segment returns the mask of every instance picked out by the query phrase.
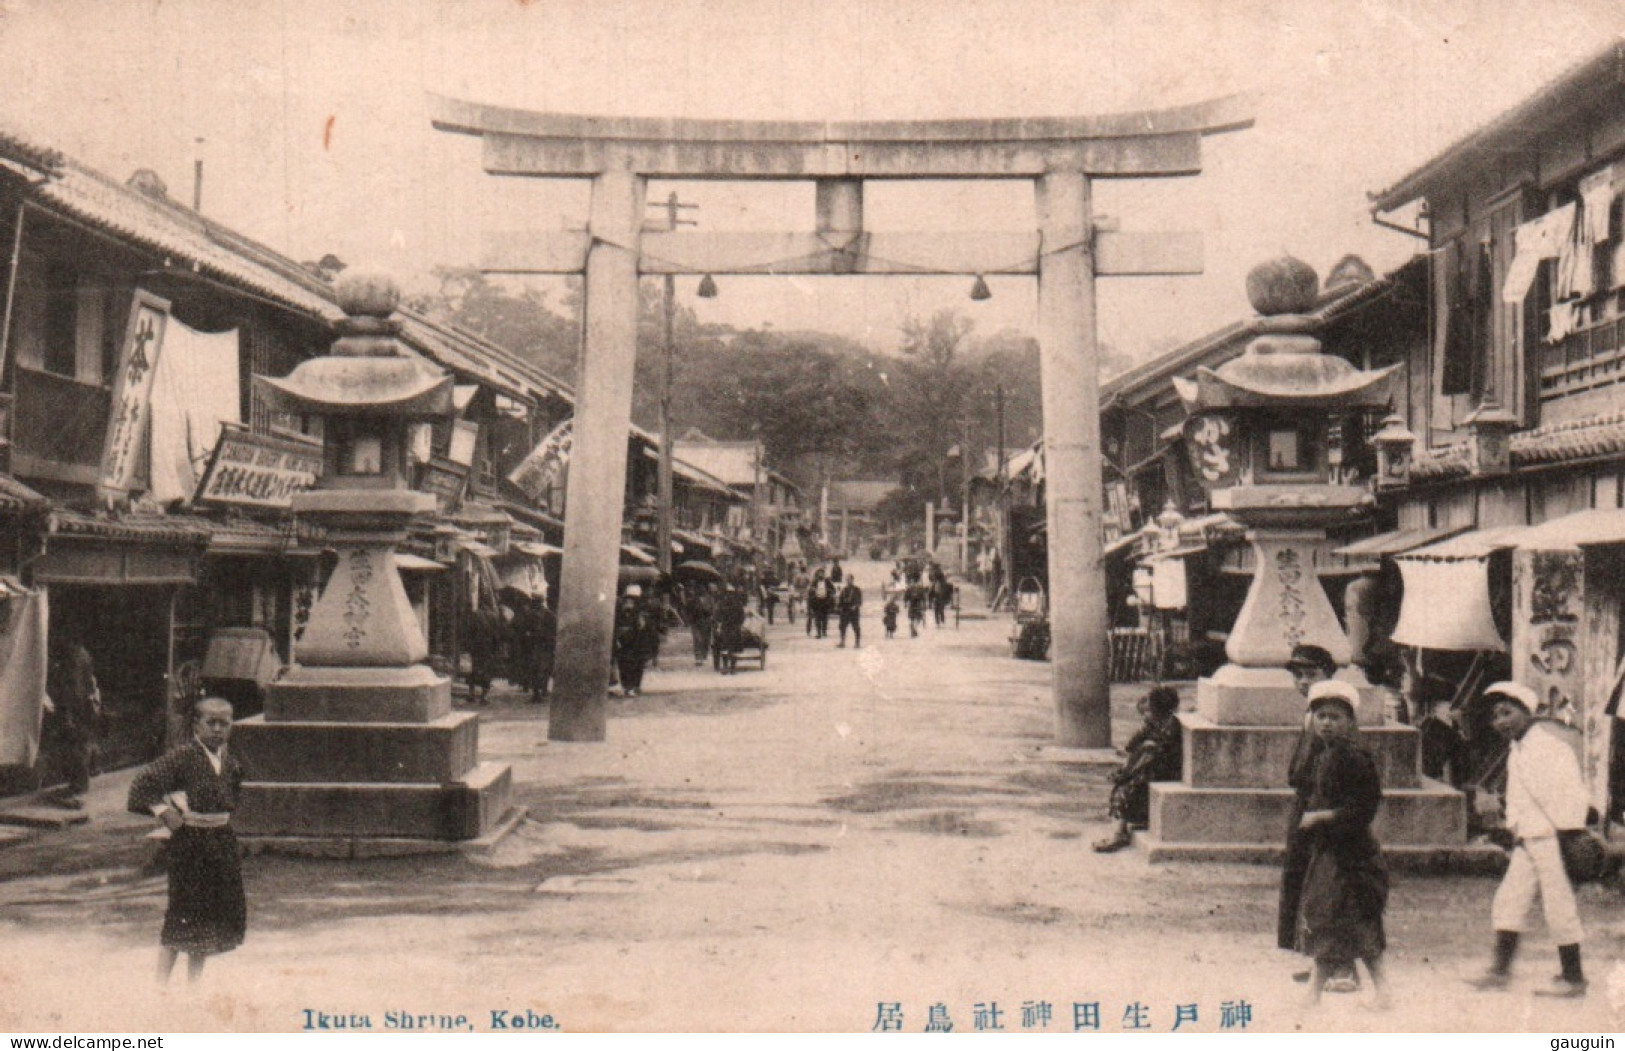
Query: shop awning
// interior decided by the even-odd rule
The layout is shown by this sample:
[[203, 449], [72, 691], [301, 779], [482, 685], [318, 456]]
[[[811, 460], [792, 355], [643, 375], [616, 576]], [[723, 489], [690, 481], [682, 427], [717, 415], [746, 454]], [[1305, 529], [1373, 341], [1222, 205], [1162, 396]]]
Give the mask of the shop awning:
[[1506, 652], [1507, 646], [1496, 629], [1489, 589], [1489, 564], [1491, 554], [1514, 547], [1528, 530], [1520, 526], [1465, 532], [1394, 557], [1402, 576], [1404, 591], [1399, 620], [1392, 634], [1393, 642], [1427, 649]]
[[696, 532], [679, 528], [673, 528], [672, 534], [685, 545], [685, 552], [693, 556], [696, 552], [687, 550], [690, 547], [704, 549], [704, 552], [710, 552], [715, 544], [712, 540]]
[[514, 541], [511, 545], [512, 549], [536, 558], [542, 558], [553, 556], [562, 555], [563, 551], [562, 547], [539, 541]]
[[654, 555], [637, 546], [626, 544], [622, 544], [621, 549], [622, 555], [636, 562], [646, 564], [654, 564], [658, 561]]
[[0, 575], [0, 599], [9, 599], [23, 596], [29, 594], [29, 589], [25, 588], [19, 579], [12, 576]]
[[488, 559], [499, 557], [498, 552], [493, 548], [477, 539], [459, 537], [456, 541], [457, 548]]
[[1492, 553], [1517, 546], [1530, 528], [1525, 526], [1509, 526], [1462, 532], [1435, 543], [1415, 548], [1397, 557], [1401, 561], [1416, 560], [1434, 562], [1467, 561], [1485, 559]]
[[1465, 527], [1438, 527], [1401, 529], [1369, 536], [1334, 550], [1333, 554], [1340, 555], [1352, 560], [1375, 562], [1386, 556], [1398, 555], [1436, 542], [1462, 532]]
[[1516, 544], [1519, 549], [1532, 550], [1550, 550], [1573, 549], [1581, 547], [1625, 544], [1625, 510], [1600, 508], [1576, 512], [1526, 529]]
[[394, 560], [396, 568], [403, 571], [438, 571], [447, 569], [447, 566], [439, 562], [418, 555], [402, 552], [394, 552]]

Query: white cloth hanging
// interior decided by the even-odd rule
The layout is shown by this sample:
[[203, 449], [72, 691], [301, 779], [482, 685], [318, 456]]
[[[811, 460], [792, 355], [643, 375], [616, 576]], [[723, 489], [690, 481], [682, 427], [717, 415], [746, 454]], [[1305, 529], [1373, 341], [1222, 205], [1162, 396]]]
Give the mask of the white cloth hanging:
[[1515, 230], [1515, 253], [1501, 291], [1502, 301], [1510, 303], [1521, 303], [1526, 297], [1543, 259], [1560, 257], [1571, 243], [1577, 205], [1570, 203], [1520, 225]]

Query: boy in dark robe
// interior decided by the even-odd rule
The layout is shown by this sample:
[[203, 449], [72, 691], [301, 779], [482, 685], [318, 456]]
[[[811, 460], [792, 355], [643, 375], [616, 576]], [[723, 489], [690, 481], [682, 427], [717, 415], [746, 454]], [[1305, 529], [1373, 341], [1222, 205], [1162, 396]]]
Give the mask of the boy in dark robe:
[[1382, 799], [1380, 777], [1373, 758], [1357, 744], [1355, 707], [1359, 696], [1352, 684], [1326, 680], [1309, 688], [1309, 708], [1313, 730], [1322, 745], [1313, 762], [1309, 803], [1299, 823], [1310, 850], [1310, 859], [1302, 890], [1298, 929], [1298, 949], [1315, 960], [1309, 989], [1311, 1002], [1317, 1002], [1331, 975], [1352, 970], [1355, 959], [1365, 961], [1372, 983], [1375, 1007], [1386, 1007], [1387, 1001], [1381, 957], [1386, 947], [1383, 919], [1388, 891], [1388, 876], [1371, 826]]
[[154, 815], [171, 833], [167, 854], [169, 899], [161, 937], [158, 976], [160, 984], [167, 982], [180, 953], [187, 953], [189, 981], [198, 980], [210, 955], [230, 951], [241, 944], [246, 934], [246, 907], [238, 843], [229, 823], [244, 777], [242, 768], [226, 748], [234, 717], [231, 705], [221, 698], [205, 698], [195, 706], [192, 741], [159, 757], [132, 782], [127, 803], [129, 812]]

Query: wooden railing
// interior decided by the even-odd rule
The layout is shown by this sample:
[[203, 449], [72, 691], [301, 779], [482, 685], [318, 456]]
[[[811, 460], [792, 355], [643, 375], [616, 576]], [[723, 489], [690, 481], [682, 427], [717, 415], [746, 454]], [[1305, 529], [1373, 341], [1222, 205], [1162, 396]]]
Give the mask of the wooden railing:
[[1559, 342], [1542, 346], [1539, 351], [1541, 401], [1548, 401], [1620, 383], [1625, 377], [1625, 317], [1616, 317], [1576, 330]]

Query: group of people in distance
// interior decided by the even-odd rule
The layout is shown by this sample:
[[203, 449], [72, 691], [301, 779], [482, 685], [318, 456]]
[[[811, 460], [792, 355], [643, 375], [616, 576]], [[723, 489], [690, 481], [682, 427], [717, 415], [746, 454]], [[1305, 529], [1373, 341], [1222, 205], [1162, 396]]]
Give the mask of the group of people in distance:
[[932, 610], [938, 629], [946, 625], [947, 611], [953, 604], [955, 589], [940, 565], [934, 562], [923, 568], [918, 561], [906, 560], [895, 564], [886, 588], [886, 603], [883, 609], [883, 624], [888, 639], [895, 636], [900, 611], [906, 609], [911, 638], [917, 637], [924, 624], [927, 607]]
[[[1287, 667], [1307, 705], [1306, 720], [1286, 776], [1294, 795], [1286, 837], [1278, 906], [1277, 945], [1310, 957], [1313, 966], [1292, 976], [1309, 985], [1309, 1001], [1318, 1002], [1323, 991], [1358, 991], [1357, 961], [1364, 963], [1377, 1009], [1389, 1004], [1383, 965], [1389, 874], [1372, 828], [1382, 800], [1380, 771], [1359, 730], [1360, 693], [1354, 684], [1337, 679], [1336, 660], [1322, 646], [1298, 645]], [[1584, 996], [1588, 985], [1581, 962], [1581, 925], [1559, 839], [1587, 827], [1590, 817], [1579, 761], [1560, 724], [1537, 717], [1538, 697], [1530, 687], [1501, 681], [1485, 689], [1494, 729], [1509, 742], [1504, 822], [1498, 841], [1510, 851], [1508, 867], [1492, 906], [1494, 953], [1489, 971], [1468, 981], [1475, 989], [1500, 990], [1510, 985], [1513, 957], [1539, 900], [1558, 950], [1561, 973], [1536, 995], [1570, 998]], [[1158, 686], [1139, 704], [1144, 723], [1126, 745], [1124, 763], [1112, 776], [1110, 815], [1116, 823], [1112, 835], [1094, 844], [1095, 851], [1112, 852], [1130, 845], [1133, 829], [1148, 823], [1150, 782], [1180, 779], [1182, 756], [1178, 693], [1169, 686]]]

